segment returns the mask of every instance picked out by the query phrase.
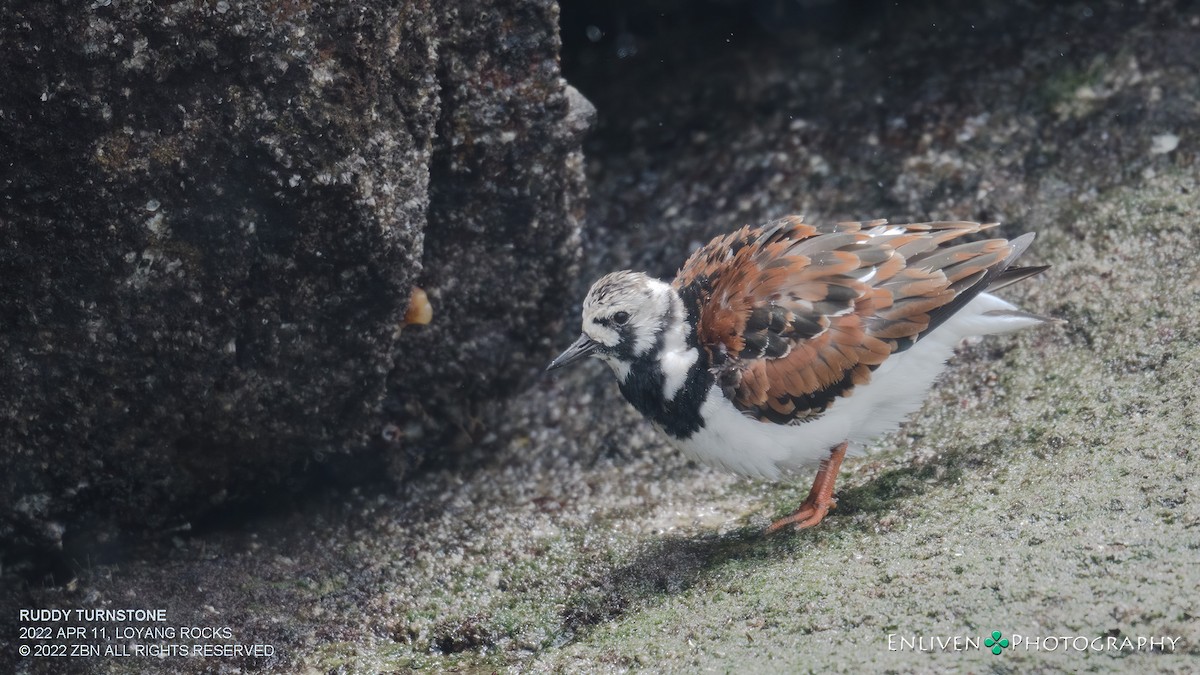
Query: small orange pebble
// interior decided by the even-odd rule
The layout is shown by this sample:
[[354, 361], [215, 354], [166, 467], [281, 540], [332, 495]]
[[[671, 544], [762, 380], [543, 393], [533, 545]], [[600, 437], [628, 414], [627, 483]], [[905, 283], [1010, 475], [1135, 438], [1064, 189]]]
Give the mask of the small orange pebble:
[[404, 319], [405, 325], [426, 325], [431, 322], [433, 310], [425, 291], [418, 287], [414, 287], [410, 297], [409, 304]]

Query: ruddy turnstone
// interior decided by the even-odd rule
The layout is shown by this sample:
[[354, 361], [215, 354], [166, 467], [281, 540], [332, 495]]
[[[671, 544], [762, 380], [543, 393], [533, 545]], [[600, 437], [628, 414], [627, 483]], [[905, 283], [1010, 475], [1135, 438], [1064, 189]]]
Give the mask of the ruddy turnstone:
[[777, 481], [816, 463], [819, 467], [808, 496], [795, 512], [772, 523], [769, 533], [792, 524], [798, 530], [818, 524], [833, 506], [833, 485], [844, 457], [863, 454], [863, 443], [896, 427], [919, 407], [958, 342], [967, 336], [1004, 333], [1053, 320], [1025, 312], [988, 292], [1035, 275], [1048, 268], [1012, 266], [1035, 238], [1031, 232], [1010, 241], [997, 238], [968, 241], [963, 239], [996, 226], [966, 222], [889, 225], [882, 220], [816, 227], [793, 215], [714, 239], [687, 260], [671, 284], [633, 270], [614, 272], [596, 281], [583, 301], [581, 337], [548, 366], [552, 370], [594, 355], [613, 369], [623, 395], [691, 458], [745, 475]]

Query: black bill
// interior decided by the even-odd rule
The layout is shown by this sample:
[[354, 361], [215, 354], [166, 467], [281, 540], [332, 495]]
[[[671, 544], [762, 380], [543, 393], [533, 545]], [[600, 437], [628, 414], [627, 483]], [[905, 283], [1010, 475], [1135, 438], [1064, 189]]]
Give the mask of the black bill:
[[591, 355], [599, 346], [599, 343], [593, 340], [585, 334], [582, 334], [575, 342], [550, 363], [546, 370], [553, 370], [576, 362]]

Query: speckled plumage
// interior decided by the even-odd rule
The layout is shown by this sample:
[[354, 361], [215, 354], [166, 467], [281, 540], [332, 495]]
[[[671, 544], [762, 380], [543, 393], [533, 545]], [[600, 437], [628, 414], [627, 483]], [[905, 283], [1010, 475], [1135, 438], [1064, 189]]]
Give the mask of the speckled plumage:
[[833, 479], [843, 455], [860, 453], [862, 444], [896, 426], [918, 408], [957, 343], [966, 336], [1008, 332], [1046, 321], [985, 292], [1029, 277], [1046, 268], [1011, 266], [1032, 241], [1032, 233], [1010, 241], [998, 238], [965, 240], [994, 226], [959, 221], [889, 226], [883, 221], [841, 223], [819, 229], [794, 216], [716, 238], [688, 258], [671, 285], [636, 272], [616, 272], [596, 281], [585, 300], [583, 336], [550, 366], [558, 367], [592, 354], [611, 364], [626, 398], [689, 456], [746, 475], [776, 480], [810, 464], [823, 462], [803, 517], [784, 519], [802, 528], [817, 523], [830, 505]]

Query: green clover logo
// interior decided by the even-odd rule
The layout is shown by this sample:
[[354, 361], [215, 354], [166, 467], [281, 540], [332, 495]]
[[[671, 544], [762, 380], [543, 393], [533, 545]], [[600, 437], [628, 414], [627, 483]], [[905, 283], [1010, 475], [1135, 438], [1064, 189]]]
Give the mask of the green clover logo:
[[984, 639], [984, 645], [991, 648], [992, 653], [995, 655], [1000, 655], [1003, 649], [1010, 646], [1010, 641], [1006, 638], [1002, 639], [1002, 635], [1001, 631], [992, 631], [991, 637]]

